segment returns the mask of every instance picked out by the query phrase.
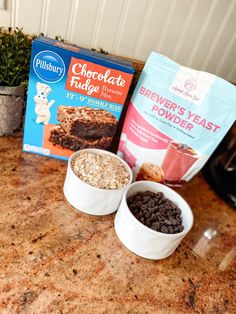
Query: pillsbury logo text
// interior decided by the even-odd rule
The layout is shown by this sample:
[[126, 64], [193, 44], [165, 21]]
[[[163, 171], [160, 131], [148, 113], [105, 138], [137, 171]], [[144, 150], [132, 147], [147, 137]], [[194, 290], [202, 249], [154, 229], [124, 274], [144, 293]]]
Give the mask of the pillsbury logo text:
[[33, 67], [36, 74], [40, 79], [46, 82], [53, 83], [60, 81], [63, 77], [65, 73], [65, 65], [61, 57], [57, 54], [51, 51], [47, 50], [40, 52], [34, 57], [33, 63]]

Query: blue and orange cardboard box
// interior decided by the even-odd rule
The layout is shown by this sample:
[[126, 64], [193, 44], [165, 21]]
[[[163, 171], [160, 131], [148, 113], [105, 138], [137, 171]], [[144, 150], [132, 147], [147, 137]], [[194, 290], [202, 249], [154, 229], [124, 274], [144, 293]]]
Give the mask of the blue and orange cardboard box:
[[24, 130], [23, 150], [29, 152], [67, 160], [73, 151], [83, 148], [95, 147], [105, 149], [110, 145], [125, 102], [132, 79], [134, 71], [132, 64], [126, 61], [72, 45], [44, 37], [39, 37], [32, 42], [32, 48], [25, 123]]

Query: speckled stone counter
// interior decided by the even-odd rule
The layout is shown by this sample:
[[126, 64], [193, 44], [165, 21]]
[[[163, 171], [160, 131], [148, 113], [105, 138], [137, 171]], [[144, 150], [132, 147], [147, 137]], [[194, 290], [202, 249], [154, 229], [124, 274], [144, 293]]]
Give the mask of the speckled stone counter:
[[235, 259], [236, 253], [236, 213], [216, 196], [200, 174], [179, 191], [189, 203], [192, 208], [195, 219], [193, 228], [173, 255], [165, 260], [155, 261], [146, 260], [131, 253], [121, 244], [116, 235], [113, 226], [114, 215], [95, 217], [78, 212], [66, 202], [62, 190], [66, 169], [66, 162], [21, 152], [21, 136], [0, 137], [0, 167], [1, 171], [0, 198], [0, 313], [87, 313], [220, 313], [235, 313], [236, 304], [235, 295], [236, 267]]

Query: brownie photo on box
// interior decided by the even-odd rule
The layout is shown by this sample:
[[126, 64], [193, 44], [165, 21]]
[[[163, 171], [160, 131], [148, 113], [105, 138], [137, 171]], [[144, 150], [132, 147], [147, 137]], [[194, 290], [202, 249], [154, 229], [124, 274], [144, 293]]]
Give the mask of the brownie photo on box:
[[105, 137], [113, 136], [115, 132], [116, 128], [117, 122], [116, 118], [109, 112], [105, 110], [101, 109], [95, 109], [85, 106], [81, 107], [63, 106], [58, 106], [58, 119], [63, 129], [69, 134], [80, 137], [90, 137], [94, 138]]
[[60, 125], [55, 125], [51, 130], [51, 132], [49, 140], [56, 145], [59, 145], [70, 150], [75, 151], [86, 148], [96, 148], [105, 149], [109, 147], [111, 145], [112, 137], [104, 137], [97, 139], [86, 138], [73, 136], [74, 135], [68, 135], [63, 129]]
[[66, 148], [74, 151], [85, 148], [94, 148], [107, 149], [111, 145], [112, 139], [116, 129], [117, 121], [115, 117], [111, 113], [101, 109], [93, 109], [86, 106], [82, 107], [62, 106], [58, 106], [58, 119], [61, 124], [54, 126], [51, 130], [49, 140], [51, 142], [55, 145], [59, 145], [63, 148]]

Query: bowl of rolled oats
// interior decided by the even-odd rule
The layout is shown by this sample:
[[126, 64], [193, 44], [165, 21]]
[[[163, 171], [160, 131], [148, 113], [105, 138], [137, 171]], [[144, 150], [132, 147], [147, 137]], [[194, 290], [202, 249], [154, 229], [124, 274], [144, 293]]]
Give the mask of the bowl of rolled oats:
[[67, 172], [64, 187], [64, 193], [66, 198], [71, 205], [77, 209], [83, 212], [94, 215], [105, 215], [113, 213], [117, 210], [126, 187], [132, 183], [133, 177], [132, 172], [128, 164], [116, 155], [110, 152], [98, 149], [83, 149], [72, 154], [68, 162]]

